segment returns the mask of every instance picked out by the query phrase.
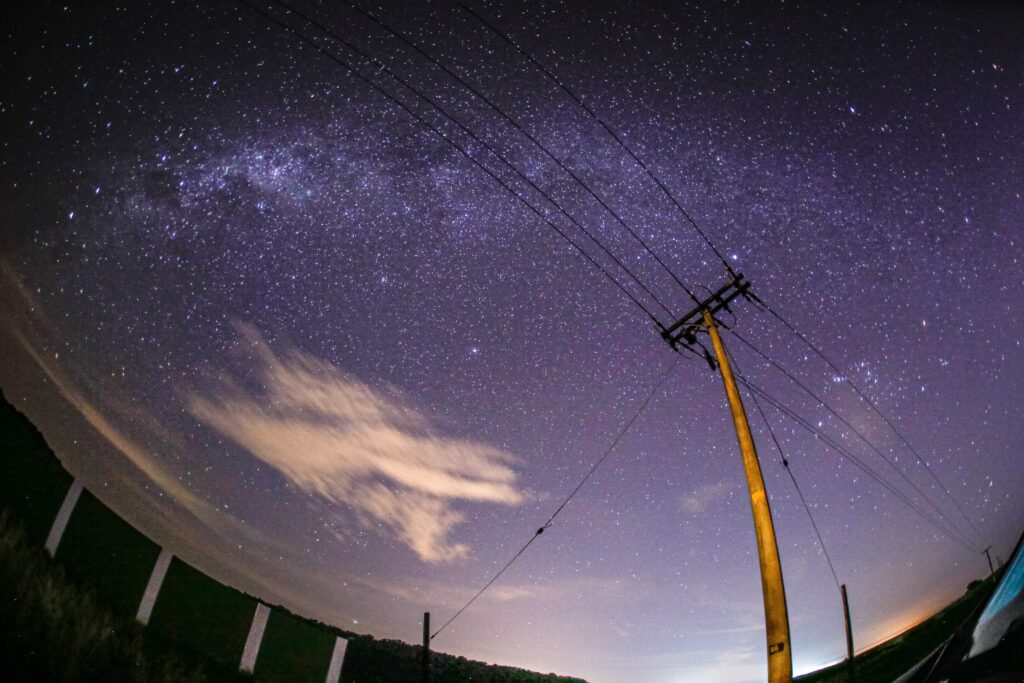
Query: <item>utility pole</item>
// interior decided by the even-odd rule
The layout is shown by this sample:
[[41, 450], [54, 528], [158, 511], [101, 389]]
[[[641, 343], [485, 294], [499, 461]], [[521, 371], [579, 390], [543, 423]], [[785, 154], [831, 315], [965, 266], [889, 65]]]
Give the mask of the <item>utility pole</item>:
[[430, 642], [430, 612], [425, 612], [423, 618], [423, 640], [422, 663], [422, 673], [421, 677], [422, 683], [431, 683], [431, 677]]
[[[792, 659], [787, 609], [781, 568], [770, 508], [756, 451], [743, 405], [713, 313], [723, 309], [729, 310], [728, 303], [739, 296], [749, 297], [749, 282], [744, 282], [742, 274], [738, 274], [728, 283], [671, 326], [662, 330], [662, 337], [675, 349], [683, 345], [693, 350], [693, 346], [701, 346], [704, 357], [712, 368], [720, 370], [736, 431], [749, 490], [758, 549], [765, 616], [768, 662], [768, 683], [789, 683], [792, 679]], [[696, 331], [705, 331], [711, 336], [714, 355], [696, 339]]]
[[990, 576], [995, 572], [992, 561], [990, 554], [991, 544], [982, 551], [986, 556], [990, 570]]
[[853, 637], [846, 586], [843, 583], [840, 587], [843, 606], [846, 637], [847, 653], [847, 680], [852, 683], [854, 679], [854, 654]]

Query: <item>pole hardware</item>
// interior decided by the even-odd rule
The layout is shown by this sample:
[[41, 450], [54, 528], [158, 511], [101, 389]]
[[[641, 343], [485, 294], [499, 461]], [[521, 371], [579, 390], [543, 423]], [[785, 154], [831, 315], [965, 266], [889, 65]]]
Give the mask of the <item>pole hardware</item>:
[[[722, 310], [732, 313], [729, 304], [738, 297], [756, 300], [756, 296], [750, 291], [750, 282], [744, 279], [743, 273], [738, 273], [728, 282], [668, 327], [661, 327], [661, 337], [675, 350], [684, 347], [704, 357], [713, 371], [718, 369], [718, 364], [712, 354], [697, 338], [697, 332], [705, 330], [706, 326], [703, 316], [706, 311], [712, 315]], [[693, 347], [700, 346], [699, 352]]]

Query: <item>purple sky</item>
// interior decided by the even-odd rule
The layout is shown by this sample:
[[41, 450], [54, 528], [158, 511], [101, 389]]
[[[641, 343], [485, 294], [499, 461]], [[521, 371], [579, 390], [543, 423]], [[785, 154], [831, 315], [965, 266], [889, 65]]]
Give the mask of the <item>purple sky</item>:
[[[608, 447], [675, 358], [645, 314], [527, 208], [444, 141], [365, 83], [240, 3], [136, 3], [104, 10], [43, 2], [4, 11], [0, 264], [0, 387], [39, 427], [70, 470], [113, 509], [178, 555], [231, 585], [346, 629], [416, 642], [423, 610], [442, 624], [523, 544]], [[1005, 558], [1022, 530], [1021, 406], [1024, 390], [1022, 11], [991, 3], [899, 8], [886, 3], [670, 3], [663, 10], [617, 3], [473, 3], [474, 7], [559, 75], [656, 173], [756, 292], [812, 339], [879, 406], [933, 468], [980, 535], [883, 421], [789, 331], [745, 301], [735, 305], [737, 330], [793, 372], [886, 454], [920, 493], [837, 420], [728, 334], [725, 338], [747, 375], [842, 444], [950, 530], [958, 543], [786, 418], [766, 407], [850, 599], [858, 648], [899, 630], [947, 603], [988, 570], [982, 546]], [[755, 542], [739, 456], [720, 380], [701, 360], [681, 360], [609, 459], [506, 575], [433, 641], [438, 651], [600, 681], [761, 680], [766, 660]], [[725, 282], [723, 266], [654, 184], [592, 119], [503, 41], [452, 1], [364, 6], [485, 94], [585, 182], [697, 293]], [[521, 134], [432, 64], [342, 3], [297, 5], [436, 101], [583, 224], [678, 316], [691, 302], [668, 273], [596, 201]], [[748, 405], [774, 513], [788, 595], [796, 671], [815, 668], [845, 653], [838, 591], [798, 497], [752, 405]], [[450, 137], [558, 225], [666, 323], [672, 319], [571, 223], [484, 148], [385, 74], [338, 45], [331, 49]]]

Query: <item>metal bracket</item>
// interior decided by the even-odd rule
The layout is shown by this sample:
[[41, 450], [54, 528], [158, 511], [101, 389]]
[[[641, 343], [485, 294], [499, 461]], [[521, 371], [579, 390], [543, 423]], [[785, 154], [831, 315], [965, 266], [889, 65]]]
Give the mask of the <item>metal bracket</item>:
[[[738, 297], [750, 298], [754, 295], [749, 292], [750, 282], [745, 280], [743, 274], [734, 274], [734, 278], [724, 285], [674, 323], [661, 331], [662, 338], [674, 349], [684, 346], [692, 350], [694, 346], [698, 346], [697, 332], [704, 329], [703, 319], [703, 312], [708, 311], [713, 315], [722, 309], [732, 313], [729, 304]], [[716, 366], [708, 351], [702, 347], [701, 355], [706, 359], [713, 370]]]

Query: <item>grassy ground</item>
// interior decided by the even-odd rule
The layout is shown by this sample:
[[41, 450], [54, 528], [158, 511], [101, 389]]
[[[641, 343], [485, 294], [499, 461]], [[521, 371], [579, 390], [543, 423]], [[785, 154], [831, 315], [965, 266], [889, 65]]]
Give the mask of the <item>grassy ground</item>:
[[0, 661], [4, 662], [3, 681], [111, 681], [173, 683], [189, 681], [244, 680], [186, 653], [178, 653], [166, 644], [144, 636], [142, 627], [130, 619], [116, 615], [100, 602], [92, 591], [83, 589], [65, 575], [63, 568], [49, 559], [42, 550], [27, 543], [24, 525], [13, 520], [9, 512], [0, 513], [0, 624]]
[[[948, 639], [971, 614], [993, 591], [996, 579], [992, 578], [971, 587], [967, 593], [927, 620], [898, 636], [856, 656], [854, 660], [855, 681], [867, 681], [882, 683], [896, 680]], [[845, 664], [839, 664], [796, 678], [799, 683], [846, 683], [848, 679]]]

